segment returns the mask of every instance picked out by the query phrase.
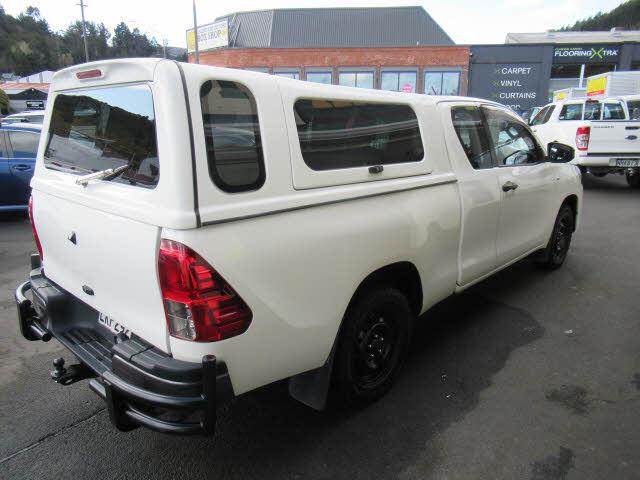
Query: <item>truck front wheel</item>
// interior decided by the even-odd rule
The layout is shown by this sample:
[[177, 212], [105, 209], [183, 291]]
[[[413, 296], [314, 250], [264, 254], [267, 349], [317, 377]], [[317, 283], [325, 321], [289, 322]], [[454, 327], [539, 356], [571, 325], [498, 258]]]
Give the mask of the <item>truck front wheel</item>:
[[350, 405], [361, 405], [378, 399], [387, 392], [395, 381], [405, 360], [410, 340], [414, 315], [405, 295], [397, 289], [388, 287], [376, 287], [355, 299], [348, 309], [344, 319], [334, 361], [334, 369], [332, 379], [332, 397], [336, 403]]
[[563, 204], [559, 211], [547, 247], [543, 250], [538, 258], [537, 263], [543, 267], [552, 270], [561, 267], [567, 255], [570, 245], [574, 228], [574, 214], [573, 209], [567, 204]]
[[640, 188], [640, 172], [634, 175], [626, 174], [626, 179], [629, 186], [636, 189]]

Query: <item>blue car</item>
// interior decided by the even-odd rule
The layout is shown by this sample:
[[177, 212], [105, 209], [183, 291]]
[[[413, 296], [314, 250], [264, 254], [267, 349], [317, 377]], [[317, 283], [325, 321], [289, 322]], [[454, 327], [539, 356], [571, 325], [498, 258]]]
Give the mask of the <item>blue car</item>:
[[8, 124], [0, 125], [0, 211], [14, 211], [27, 209], [30, 195], [30, 181], [34, 172], [35, 162], [41, 130], [41, 126], [36, 124]]

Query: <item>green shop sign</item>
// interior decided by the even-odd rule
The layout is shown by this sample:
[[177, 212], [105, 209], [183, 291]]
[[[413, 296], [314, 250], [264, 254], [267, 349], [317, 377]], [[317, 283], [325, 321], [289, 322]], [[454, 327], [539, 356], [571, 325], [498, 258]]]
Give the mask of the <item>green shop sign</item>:
[[589, 46], [582, 45], [580, 46], [563, 46], [554, 48], [553, 63], [615, 63], [619, 60], [620, 47], [607, 45]]

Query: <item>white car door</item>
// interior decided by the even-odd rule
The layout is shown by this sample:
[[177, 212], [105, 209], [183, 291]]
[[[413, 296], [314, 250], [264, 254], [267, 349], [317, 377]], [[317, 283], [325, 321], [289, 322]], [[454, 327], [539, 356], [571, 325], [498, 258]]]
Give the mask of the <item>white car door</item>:
[[553, 164], [546, 162], [546, 155], [531, 132], [519, 118], [505, 110], [487, 106], [483, 109], [492, 148], [498, 167], [498, 181], [501, 191], [501, 203], [496, 244], [498, 266], [503, 265], [545, 244], [549, 224], [555, 217], [554, 211], [557, 200], [557, 182], [559, 178]]
[[470, 283], [495, 270], [497, 262], [496, 237], [500, 212], [501, 192], [498, 182], [498, 170], [494, 163], [487, 134], [479, 105], [467, 102], [458, 104], [446, 103], [441, 104], [442, 120], [448, 131], [446, 137], [448, 153], [457, 173], [463, 213], [463, 226], [461, 235], [458, 285], [464, 285]]

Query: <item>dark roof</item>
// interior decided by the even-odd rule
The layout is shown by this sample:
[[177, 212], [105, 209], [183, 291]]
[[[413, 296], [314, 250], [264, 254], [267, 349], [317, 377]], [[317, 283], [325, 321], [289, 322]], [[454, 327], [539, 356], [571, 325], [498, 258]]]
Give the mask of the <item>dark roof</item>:
[[234, 47], [265, 47], [284, 48], [321, 47], [401, 47], [421, 45], [451, 45], [455, 43], [421, 6], [407, 7], [282, 9], [240, 12], [221, 17], [217, 20], [227, 19], [229, 24], [229, 46]]

